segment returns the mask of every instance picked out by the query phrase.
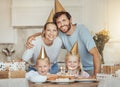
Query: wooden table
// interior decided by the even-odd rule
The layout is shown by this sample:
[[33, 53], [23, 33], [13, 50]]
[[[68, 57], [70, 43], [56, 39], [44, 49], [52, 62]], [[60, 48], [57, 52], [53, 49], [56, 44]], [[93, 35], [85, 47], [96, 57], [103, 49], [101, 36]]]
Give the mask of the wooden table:
[[39, 84], [33, 83], [29, 83], [29, 87], [98, 87], [98, 83], [96, 82], [90, 82], [92, 83], [88, 82], [73, 82], [75, 83], [62, 84], [48, 83], [39, 83], [41, 84], [37, 83]]

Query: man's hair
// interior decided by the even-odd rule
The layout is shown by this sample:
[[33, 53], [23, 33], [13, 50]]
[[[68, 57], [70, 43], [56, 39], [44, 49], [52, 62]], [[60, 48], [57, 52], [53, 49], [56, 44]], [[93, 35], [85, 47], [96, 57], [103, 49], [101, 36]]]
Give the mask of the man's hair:
[[70, 20], [71, 16], [68, 12], [62, 11], [60, 12], [55, 13], [55, 14], [53, 18], [53, 21], [56, 25], [56, 22], [57, 18], [61, 16], [62, 15], [66, 15], [69, 20]]

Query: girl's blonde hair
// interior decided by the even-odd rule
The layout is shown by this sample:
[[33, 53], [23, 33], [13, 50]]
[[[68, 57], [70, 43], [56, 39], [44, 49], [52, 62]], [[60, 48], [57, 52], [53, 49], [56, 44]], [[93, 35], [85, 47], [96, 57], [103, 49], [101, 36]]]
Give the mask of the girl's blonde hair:
[[[75, 55], [72, 55], [72, 54], [68, 52], [65, 57], [65, 63], [67, 63], [67, 62], [71, 55], [72, 56], [76, 56], [78, 62], [81, 63], [80, 60], [80, 55], [79, 54]], [[82, 69], [81, 64], [80, 64], [77, 69], [77, 70], [81, 70]], [[66, 66], [67, 71], [68, 69], [67, 64]]]
[[37, 65], [42, 61], [44, 61], [50, 65], [50, 61], [49, 58], [45, 58], [41, 59], [43, 58], [38, 58], [36, 62], [36, 66]]

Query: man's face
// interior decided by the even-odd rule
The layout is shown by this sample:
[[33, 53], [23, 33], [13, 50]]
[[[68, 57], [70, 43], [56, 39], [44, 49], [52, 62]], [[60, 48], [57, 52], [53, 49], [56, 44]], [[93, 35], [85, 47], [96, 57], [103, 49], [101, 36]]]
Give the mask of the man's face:
[[61, 32], [66, 33], [70, 30], [71, 26], [71, 20], [68, 19], [66, 15], [62, 14], [64, 15], [61, 15], [61, 16], [57, 18], [56, 23]]
[[49, 73], [50, 66], [46, 61], [43, 60], [39, 61], [39, 62], [36, 67], [39, 74], [42, 75], [47, 75], [48, 71]]

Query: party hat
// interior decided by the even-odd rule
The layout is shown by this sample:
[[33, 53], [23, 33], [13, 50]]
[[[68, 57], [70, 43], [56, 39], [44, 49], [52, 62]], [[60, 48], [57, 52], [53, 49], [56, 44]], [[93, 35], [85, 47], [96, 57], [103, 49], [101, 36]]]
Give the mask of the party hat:
[[61, 4], [58, 0], [55, 0], [55, 13], [63, 11], [65, 11], [65, 10]]
[[71, 54], [73, 55], [77, 55], [78, 53], [78, 42], [76, 42], [73, 46], [71, 50], [70, 51]]
[[38, 57], [38, 59], [42, 59], [47, 58], [47, 55], [44, 47], [41, 47], [40, 54]]
[[53, 18], [54, 14], [55, 14], [54, 9], [52, 9], [47, 20], [47, 22], [53, 22]]

